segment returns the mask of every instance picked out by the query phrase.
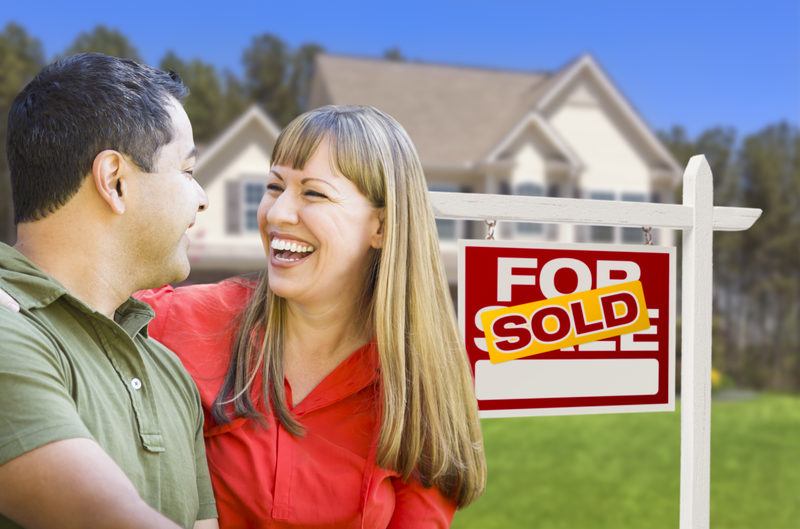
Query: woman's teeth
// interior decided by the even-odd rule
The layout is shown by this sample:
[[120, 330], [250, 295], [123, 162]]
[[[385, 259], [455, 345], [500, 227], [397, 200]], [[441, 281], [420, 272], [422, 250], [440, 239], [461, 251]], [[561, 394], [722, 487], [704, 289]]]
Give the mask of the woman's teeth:
[[271, 241], [270, 247], [276, 250], [281, 251], [286, 250], [297, 253], [310, 253], [314, 251], [314, 248], [312, 246], [306, 245], [292, 241], [281, 240], [276, 238]]
[[304, 259], [316, 250], [312, 246], [292, 241], [283, 240], [275, 238], [270, 243], [271, 248], [275, 250], [275, 257], [281, 261], [292, 262]]

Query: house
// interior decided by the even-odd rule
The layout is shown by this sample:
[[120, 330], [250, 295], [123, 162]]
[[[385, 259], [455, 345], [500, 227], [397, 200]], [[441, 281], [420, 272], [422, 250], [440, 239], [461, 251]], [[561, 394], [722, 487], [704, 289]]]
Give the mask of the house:
[[[396, 118], [405, 127], [417, 147], [431, 190], [578, 197], [611, 200], [670, 202], [683, 170], [591, 56], [585, 55], [553, 73], [537, 73], [374, 59], [322, 54], [317, 57], [308, 108], [329, 104], [363, 104], [376, 106]], [[224, 133], [203, 156], [195, 172], [209, 194], [211, 209], [198, 217], [190, 251], [194, 264], [193, 281], [264, 268], [264, 258], [254, 217], [278, 129], [260, 109], [252, 107]], [[499, 223], [495, 238], [568, 242], [643, 242], [643, 232], [640, 228], [592, 227], [522, 223]], [[437, 220], [445, 266], [452, 283], [456, 278], [456, 239], [485, 237], [483, 222], [442, 220]], [[654, 230], [655, 244], [672, 244], [672, 231]]]

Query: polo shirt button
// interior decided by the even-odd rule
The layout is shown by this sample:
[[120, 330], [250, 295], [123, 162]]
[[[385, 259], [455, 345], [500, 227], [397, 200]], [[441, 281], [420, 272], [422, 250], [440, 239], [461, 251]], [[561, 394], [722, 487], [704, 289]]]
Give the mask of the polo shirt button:
[[141, 380], [137, 378], [133, 378], [130, 383], [131, 383], [131, 387], [135, 390], [137, 390], [141, 389], [142, 385], [142, 384]]

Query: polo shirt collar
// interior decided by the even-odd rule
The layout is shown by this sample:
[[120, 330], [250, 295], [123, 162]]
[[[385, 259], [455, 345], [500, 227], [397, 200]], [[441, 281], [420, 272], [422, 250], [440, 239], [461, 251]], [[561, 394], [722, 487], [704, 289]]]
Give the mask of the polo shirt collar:
[[[0, 243], [0, 287], [15, 299], [23, 310], [28, 310], [45, 308], [64, 295], [71, 304], [77, 306], [80, 310], [89, 314], [100, 314], [70, 294], [64, 286], [41, 270], [18, 250], [4, 243]], [[147, 325], [154, 316], [152, 309], [145, 303], [130, 298], [115, 311], [115, 321], [132, 337], [141, 332], [147, 337]]]
[[66, 288], [43, 272], [26, 257], [14, 248], [0, 242], [0, 282], [2, 286], [19, 304], [22, 308], [28, 310], [46, 307], [62, 296], [67, 293]]

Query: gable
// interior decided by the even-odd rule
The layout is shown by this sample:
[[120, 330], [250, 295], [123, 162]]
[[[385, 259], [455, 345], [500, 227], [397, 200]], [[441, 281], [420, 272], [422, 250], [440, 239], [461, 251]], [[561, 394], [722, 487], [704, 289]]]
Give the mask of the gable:
[[559, 133], [539, 115], [530, 111], [489, 154], [486, 160], [490, 162], [508, 160], [515, 157], [526, 145], [530, 145], [541, 159], [544, 165], [557, 166], [573, 175], [578, 173], [584, 166], [574, 151]]
[[[571, 66], [536, 104], [536, 111], [540, 114], [557, 129], [563, 128], [564, 122], [568, 120], [565, 114], [572, 114], [574, 119], [578, 120], [582, 117], [587, 120], [587, 126], [595, 131], [597, 140], [601, 141], [606, 137], [602, 134], [612, 133], [618, 140], [623, 139], [643, 162], [655, 174], [669, 174], [676, 182], [680, 177], [681, 169], [673, 157], [626, 99], [591, 57], [585, 56]], [[634, 155], [628, 151], [625, 156], [628, 158]], [[570, 134], [562, 132], [565, 137]]]
[[195, 170], [198, 182], [205, 187], [211, 184], [233, 161], [245, 147], [253, 144], [267, 152], [268, 160], [280, 130], [269, 117], [257, 106], [253, 105], [218, 137], [201, 155]]

